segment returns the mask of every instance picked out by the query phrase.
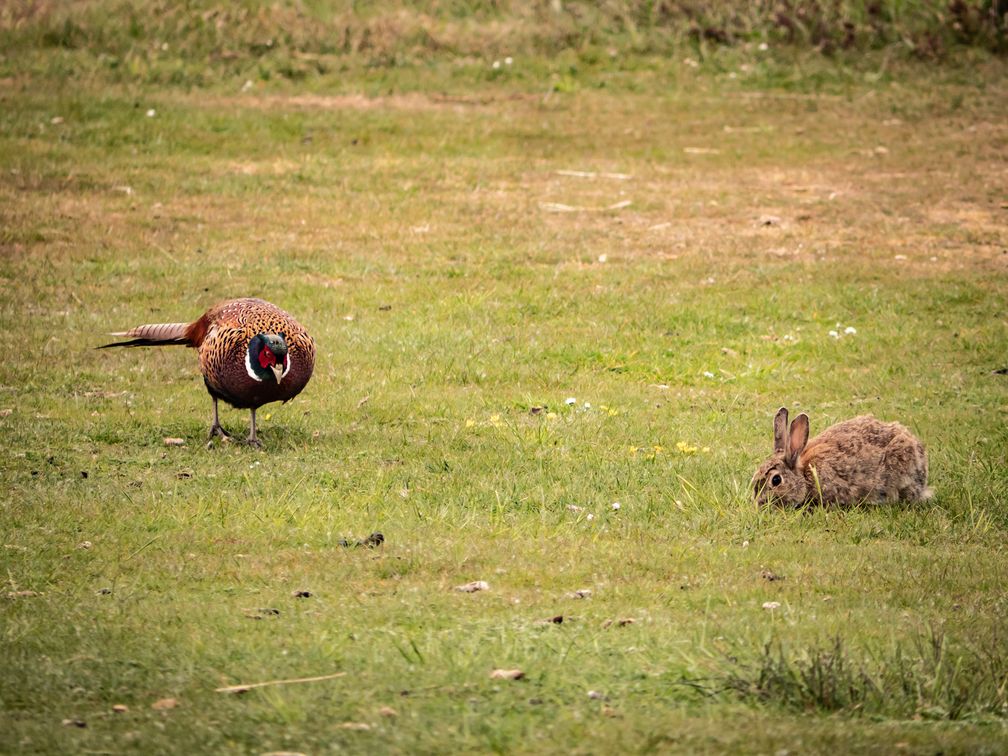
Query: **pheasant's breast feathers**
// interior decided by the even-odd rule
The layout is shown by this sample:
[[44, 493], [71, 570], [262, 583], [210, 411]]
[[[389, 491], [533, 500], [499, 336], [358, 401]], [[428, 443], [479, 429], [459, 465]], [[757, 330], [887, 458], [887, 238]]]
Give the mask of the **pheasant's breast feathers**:
[[[313, 372], [315, 357], [315, 342], [302, 325], [283, 309], [261, 299], [247, 298], [223, 302], [208, 310], [193, 326], [194, 331], [202, 331], [199, 346], [200, 366], [210, 393], [237, 407], [254, 407], [273, 401], [286, 401], [297, 395], [307, 383]], [[286, 343], [289, 368], [280, 384], [261, 380], [252, 375], [247, 362], [250, 342], [259, 334], [281, 335]]]

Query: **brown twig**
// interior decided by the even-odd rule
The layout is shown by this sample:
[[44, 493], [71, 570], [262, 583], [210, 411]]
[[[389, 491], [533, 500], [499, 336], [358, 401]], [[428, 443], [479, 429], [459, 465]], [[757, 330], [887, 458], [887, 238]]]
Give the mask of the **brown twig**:
[[244, 693], [251, 689], [275, 685], [279, 685], [322, 681], [345, 676], [345, 671], [327, 675], [311, 677], [292, 679], [275, 680], [253, 683], [228, 686], [215, 689], [215, 692], [228, 693]]

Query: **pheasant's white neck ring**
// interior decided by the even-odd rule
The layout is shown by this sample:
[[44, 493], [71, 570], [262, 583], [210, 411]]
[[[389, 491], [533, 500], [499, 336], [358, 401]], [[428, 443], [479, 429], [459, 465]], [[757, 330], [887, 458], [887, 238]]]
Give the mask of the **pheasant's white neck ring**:
[[251, 358], [250, 352], [246, 350], [245, 361], [245, 365], [247, 373], [252, 379], [258, 382], [262, 382], [263, 379], [257, 375], [252, 366], [250, 356]]

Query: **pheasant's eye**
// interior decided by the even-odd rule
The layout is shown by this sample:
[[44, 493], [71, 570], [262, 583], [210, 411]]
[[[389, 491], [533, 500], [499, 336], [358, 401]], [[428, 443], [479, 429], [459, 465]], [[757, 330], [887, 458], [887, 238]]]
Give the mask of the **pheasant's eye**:
[[782, 480], [780, 474], [775, 474], [771, 480], [771, 485], [774, 487], [779, 486]]

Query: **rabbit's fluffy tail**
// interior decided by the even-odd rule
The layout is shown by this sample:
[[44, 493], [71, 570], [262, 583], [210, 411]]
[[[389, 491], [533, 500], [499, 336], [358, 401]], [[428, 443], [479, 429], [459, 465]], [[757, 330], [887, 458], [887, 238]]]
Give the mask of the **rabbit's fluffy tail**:
[[925, 487], [921, 495], [921, 501], [927, 501], [934, 497], [935, 492], [933, 487], [927, 486], [929, 487]]

